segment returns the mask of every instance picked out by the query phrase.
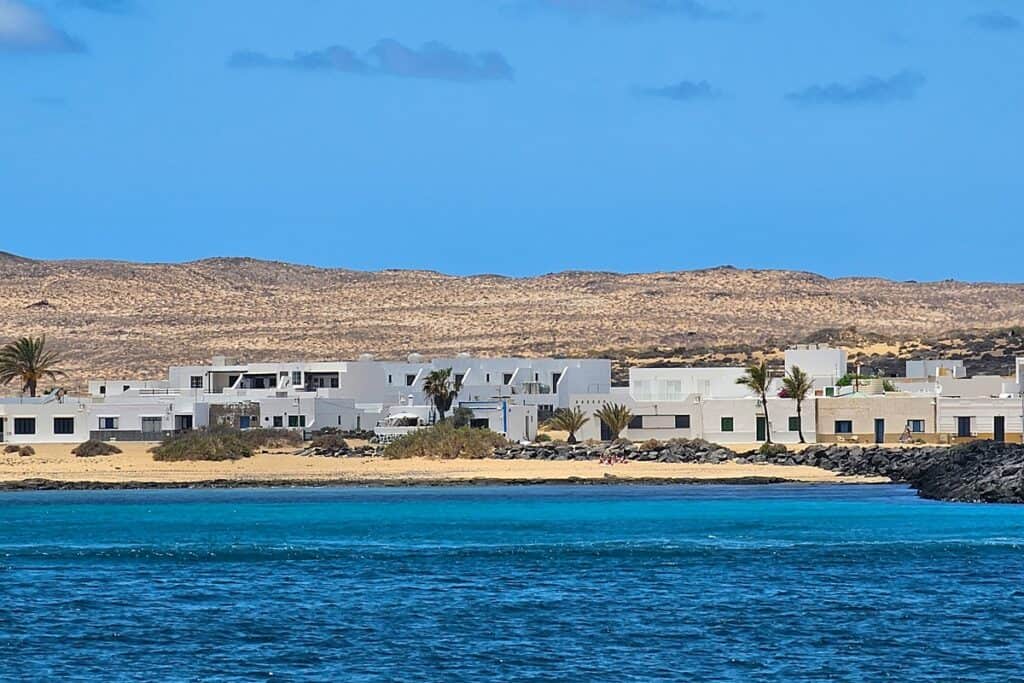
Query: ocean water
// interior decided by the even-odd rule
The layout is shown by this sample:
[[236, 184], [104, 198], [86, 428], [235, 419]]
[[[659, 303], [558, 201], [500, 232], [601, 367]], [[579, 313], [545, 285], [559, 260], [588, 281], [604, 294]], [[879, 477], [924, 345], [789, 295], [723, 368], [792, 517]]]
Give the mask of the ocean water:
[[578, 487], [37, 492], [0, 494], [0, 680], [646, 681], [709, 680], [739, 681], [1024, 680], [1024, 508], [924, 502], [903, 486], [780, 486]]

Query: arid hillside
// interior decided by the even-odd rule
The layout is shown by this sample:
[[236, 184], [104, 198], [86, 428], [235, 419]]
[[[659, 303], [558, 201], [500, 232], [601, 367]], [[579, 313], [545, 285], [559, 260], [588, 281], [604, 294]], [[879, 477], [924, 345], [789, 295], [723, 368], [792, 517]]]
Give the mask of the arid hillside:
[[566, 272], [523, 279], [489, 275], [459, 277], [420, 271], [359, 272], [226, 257], [182, 264], [146, 264], [100, 261], [35, 261], [0, 253], [0, 342], [22, 334], [46, 334], [66, 356], [67, 386], [77, 389], [87, 377], [162, 376], [167, 365], [201, 362], [218, 353], [253, 360], [350, 358], [367, 351], [381, 358], [466, 351], [481, 354], [605, 354], [625, 361], [659, 359], [714, 361], [722, 350], [778, 346], [842, 331], [876, 343], [919, 343], [926, 338], [938, 339], [950, 330], [994, 331], [1024, 322], [1024, 285], [946, 282], [899, 282], [870, 278], [831, 279], [804, 272], [740, 270], [726, 267], [695, 271], [637, 274]]

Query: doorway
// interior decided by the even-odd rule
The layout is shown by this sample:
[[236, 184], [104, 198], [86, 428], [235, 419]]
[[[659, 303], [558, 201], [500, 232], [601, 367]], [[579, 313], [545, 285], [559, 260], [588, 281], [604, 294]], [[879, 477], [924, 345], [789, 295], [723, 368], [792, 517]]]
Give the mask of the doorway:
[[994, 430], [993, 437], [994, 441], [999, 442], [1005, 441], [1005, 416], [994, 416]]
[[141, 430], [145, 441], [158, 436], [161, 432], [162, 426], [162, 417], [141, 417]]
[[5, 426], [5, 418], [0, 417], [0, 443], [4, 442]]
[[884, 443], [885, 437], [885, 420], [877, 417], [874, 421], [874, 433], [875, 443]]
[[762, 442], [767, 440], [767, 424], [764, 416], [757, 416], [756, 421], [756, 441]]
[[188, 431], [193, 429], [193, 415], [177, 415], [175, 418], [175, 429], [178, 431]]
[[965, 417], [957, 417], [957, 436], [962, 438], [971, 436], [971, 417], [967, 416]]

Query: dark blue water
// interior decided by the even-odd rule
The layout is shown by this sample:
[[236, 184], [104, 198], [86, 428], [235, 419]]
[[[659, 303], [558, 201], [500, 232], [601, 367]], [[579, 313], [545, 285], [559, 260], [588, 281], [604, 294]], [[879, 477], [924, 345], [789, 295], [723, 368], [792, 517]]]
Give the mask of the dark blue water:
[[497, 680], [1022, 680], [1024, 672], [1024, 508], [924, 502], [902, 487], [805, 486], [715, 487], [554, 487], [475, 489], [155, 491], [0, 493], [0, 678], [7, 680], [251, 680], [464, 681]]

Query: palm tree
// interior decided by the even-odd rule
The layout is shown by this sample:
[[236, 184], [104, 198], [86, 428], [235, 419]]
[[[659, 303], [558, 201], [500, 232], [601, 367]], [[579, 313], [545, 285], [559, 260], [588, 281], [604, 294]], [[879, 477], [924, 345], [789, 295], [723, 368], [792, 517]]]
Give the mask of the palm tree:
[[0, 347], [0, 383], [5, 385], [16, 379], [22, 383], [22, 393], [27, 391], [31, 397], [35, 398], [38, 382], [47, 377], [54, 380], [66, 373], [56, 367], [61, 359], [55, 351], [46, 349], [46, 335], [36, 338], [24, 337]]
[[571, 409], [562, 409], [557, 411], [547, 422], [547, 428], [568, 432], [567, 443], [572, 444], [578, 443], [575, 434], [589, 421], [589, 417], [585, 416], [578, 406]]
[[457, 395], [460, 387], [452, 381], [452, 367], [431, 371], [424, 380], [423, 392], [434, 405], [440, 415], [439, 420], [443, 422], [446, 414]]
[[605, 403], [600, 410], [596, 411], [595, 415], [608, 429], [611, 435], [611, 441], [618, 440], [620, 433], [627, 428], [633, 416], [630, 410], [625, 405]]
[[796, 401], [796, 406], [798, 425], [799, 440], [801, 444], [806, 443], [802, 430], [802, 403], [807, 396], [813, 389], [813, 383], [809, 375], [800, 368], [794, 365], [789, 372], [783, 379], [783, 384], [785, 391], [788, 396]]
[[748, 367], [742, 377], [737, 378], [736, 383], [747, 387], [759, 396], [761, 401], [764, 413], [766, 442], [772, 443], [770, 424], [767, 401], [767, 394], [770, 386], [771, 380], [766, 361], [762, 361], [759, 365], [755, 365]]

